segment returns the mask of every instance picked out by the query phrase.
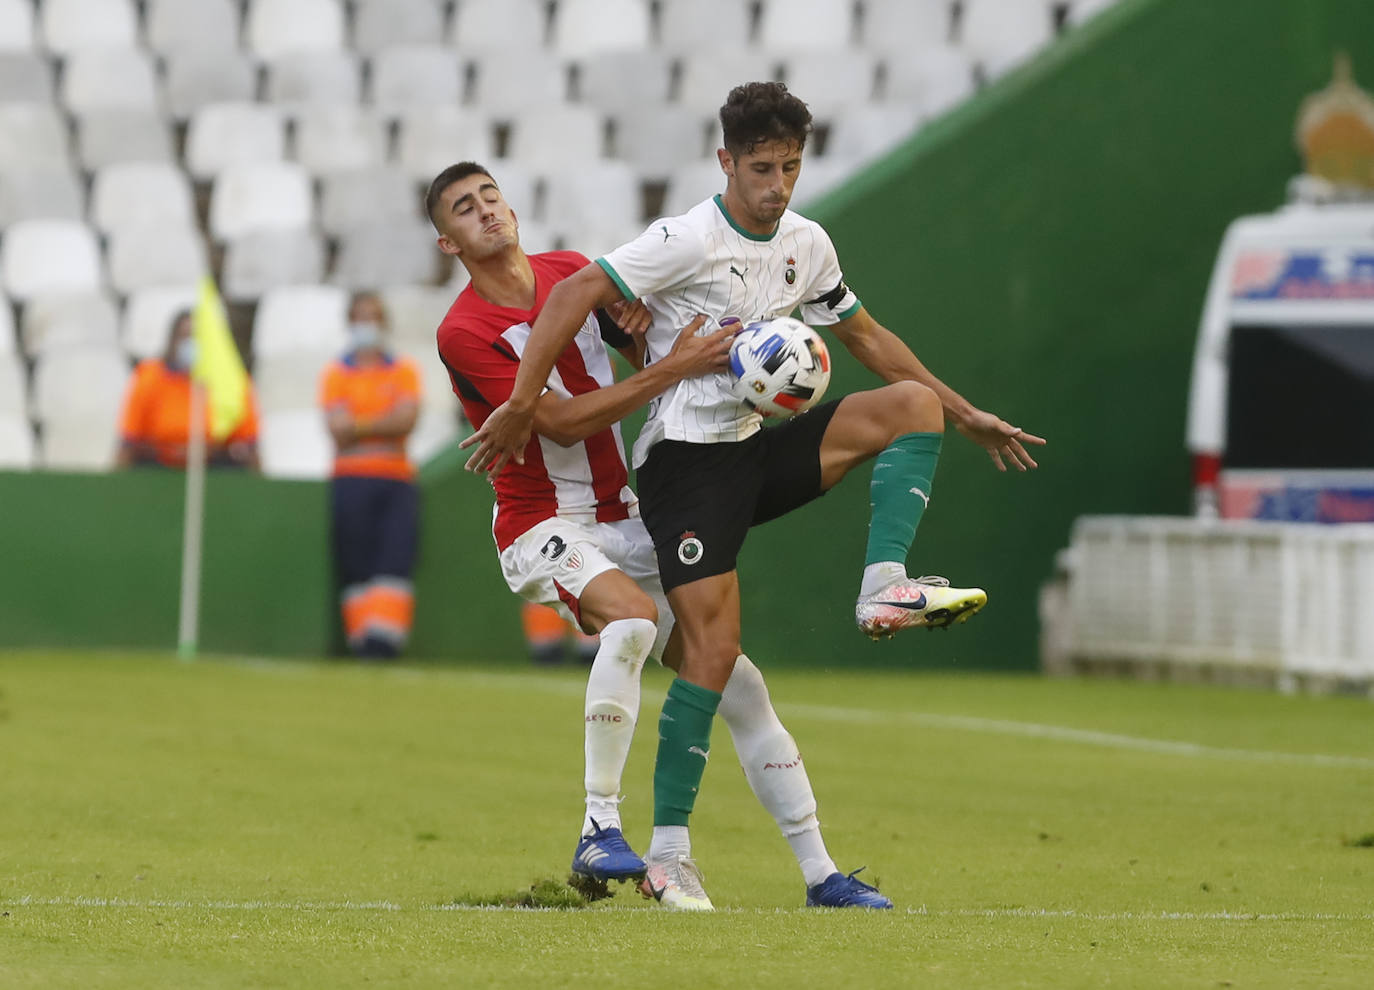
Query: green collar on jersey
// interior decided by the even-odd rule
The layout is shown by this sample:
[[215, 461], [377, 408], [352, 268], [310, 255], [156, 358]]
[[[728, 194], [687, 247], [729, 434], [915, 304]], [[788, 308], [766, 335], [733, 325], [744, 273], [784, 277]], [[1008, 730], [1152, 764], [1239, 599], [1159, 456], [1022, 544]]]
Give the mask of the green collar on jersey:
[[755, 234], [741, 227], [731, 216], [725, 206], [721, 194], [716, 194], [713, 198], [715, 203], [731, 227], [739, 234], [751, 240], [762, 242], [771, 241], [776, 235], [779, 228], [775, 227], [774, 231], [767, 235], [761, 235]]

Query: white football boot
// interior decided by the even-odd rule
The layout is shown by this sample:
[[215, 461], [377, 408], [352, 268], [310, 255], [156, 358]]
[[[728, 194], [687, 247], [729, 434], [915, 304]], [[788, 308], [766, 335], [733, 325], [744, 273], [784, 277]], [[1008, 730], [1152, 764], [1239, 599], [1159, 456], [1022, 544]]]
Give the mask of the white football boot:
[[666, 909], [676, 911], [713, 911], [714, 907], [703, 887], [702, 875], [694, 860], [684, 856], [680, 856], [667, 860], [648, 860], [645, 876], [640, 885], [641, 895], [655, 899]]
[[918, 578], [906, 578], [892, 583], [872, 594], [858, 598], [855, 611], [856, 622], [861, 631], [876, 641], [883, 636], [891, 637], [898, 630], [910, 627], [943, 628], [966, 621], [986, 604], [987, 596], [984, 590], [951, 588], [946, 578], [932, 576], [923, 576]]

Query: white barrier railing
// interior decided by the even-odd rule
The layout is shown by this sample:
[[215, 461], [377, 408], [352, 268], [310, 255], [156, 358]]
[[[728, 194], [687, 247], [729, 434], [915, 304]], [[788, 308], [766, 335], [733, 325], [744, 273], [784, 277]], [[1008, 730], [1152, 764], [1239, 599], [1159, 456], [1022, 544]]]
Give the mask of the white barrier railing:
[[1350, 685], [1374, 685], [1374, 524], [1329, 526], [1166, 517], [1081, 517], [1073, 526], [1070, 549], [1060, 558], [1068, 583], [1057, 592], [1046, 589], [1046, 667], [1090, 661], [1140, 661], [1268, 674], [1285, 690], [1308, 678]]

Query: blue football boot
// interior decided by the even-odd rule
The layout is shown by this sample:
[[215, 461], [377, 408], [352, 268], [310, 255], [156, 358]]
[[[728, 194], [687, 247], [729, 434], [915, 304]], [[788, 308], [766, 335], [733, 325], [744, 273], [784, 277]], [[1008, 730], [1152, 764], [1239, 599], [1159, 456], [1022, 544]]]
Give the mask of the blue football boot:
[[646, 871], [645, 861], [631, 849], [619, 828], [602, 829], [593, 819], [593, 833], [581, 838], [576, 848], [571, 867], [573, 872], [595, 881], [639, 879], [643, 877]]
[[821, 883], [808, 888], [806, 902], [807, 907], [834, 907], [838, 908], [853, 907], [876, 909], [893, 909], [893, 902], [874, 887], [856, 879], [855, 875], [864, 868], [860, 868], [847, 875], [837, 872], [831, 874]]

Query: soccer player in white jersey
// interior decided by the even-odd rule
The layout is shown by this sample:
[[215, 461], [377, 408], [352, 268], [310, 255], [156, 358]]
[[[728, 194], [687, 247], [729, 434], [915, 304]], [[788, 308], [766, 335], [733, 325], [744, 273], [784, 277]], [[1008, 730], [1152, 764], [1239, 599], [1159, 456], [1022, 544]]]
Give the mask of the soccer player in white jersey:
[[[639, 674], [649, 655], [675, 668], [681, 653], [659, 579], [653, 548], [630, 488], [616, 421], [679, 380], [725, 368], [731, 329], [700, 336], [684, 332], [663, 359], [617, 383], [602, 339], [626, 349], [633, 363], [640, 361], [635, 341], [610, 322], [588, 315], [575, 339], [559, 354], [535, 408], [534, 433], [523, 452], [523, 462], [491, 478], [497, 497], [493, 528], [504, 576], [512, 590], [530, 600], [552, 605], [601, 637], [589, 676], [584, 711], [586, 809], [572, 870], [596, 881], [643, 877], [646, 867], [623, 838], [619, 806], [620, 781], [639, 709]], [[472, 277], [437, 330], [438, 348], [470, 420], [478, 426], [510, 393], [531, 325], [557, 281], [588, 263], [573, 251], [526, 255], [519, 246], [517, 219], [485, 167], [467, 161], [443, 170], [431, 185], [426, 202], [443, 250], [464, 265]], [[752, 788], [787, 837], [805, 873], [842, 876], [827, 853], [816, 817], [816, 802], [795, 743], [774, 712], [760, 671], [746, 660], [735, 666], [719, 702]], [[675, 888], [660, 900], [671, 909], [704, 910], [712, 906], [698, 884]], [[630, 317], [631, 330], [644, 329]], [[702, 320], [686, 323], [693, 332]]]
[[[644, 233], [559, 284], [533, 325], [511, 397], [479, 429], [470, 469], [498, 470], [524, 449], [540, 388], [554, 359], [592, 309], [619, 299], [642, 298], [655, 317], [647, 338], [647, 366], [667, 353], [685, 313], [706, 312], [718, 321], [730, 316], [749, 322], [789, 314], [799, 306], [804, 321], [830, 329], [861, 363], [889, 384], [824, 404], [775, 428], [761, 430], [758, 416], [729, 394], [726, 375], [683, 380], [655, 400], [635, 451], [644, 519], [655, 544], [664, 587], [683, 637], [683, 662], [664, 705], [655, 775], [655, 827], [647, 857], [649, 886], [688, 882], [680, 865], [690, 857], [688, 824], [720, 695], [741, 655], [739, 585], [734, 564], [747, 529], [820, 496], [856, 466], [875, 457], [867, 557], [855, 613], [860, 629], [875, 637], [909, 626], [945, 626], [966, 620], [987, 601], [982, 590], [950, 588], [944, 579], [908, 578], [904, 563], [926, 504], [946, 421], [987, 450], [996, 468], [1036, 466], [1025, 445], [1045, 442], [976, 407], [933, 375], [898, 337], [873, 319], [845, 284], [831, 241], [820, 226], [787, 210], [812, 122], [806, 106], [780, 84], [755, 82], [733, 88], [720, 112], [725, 147], [718, 153], [726, 190], [680, 216], [654, 222]], [[808, 875], [808, 903], [827, 904], [842, 881], [852, 893], [860, 881]]]

